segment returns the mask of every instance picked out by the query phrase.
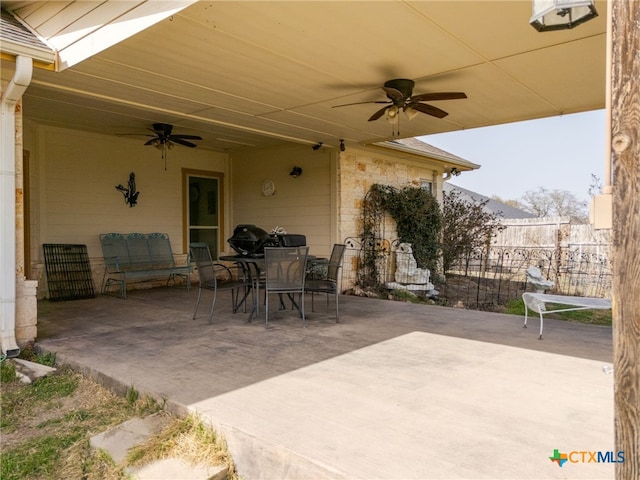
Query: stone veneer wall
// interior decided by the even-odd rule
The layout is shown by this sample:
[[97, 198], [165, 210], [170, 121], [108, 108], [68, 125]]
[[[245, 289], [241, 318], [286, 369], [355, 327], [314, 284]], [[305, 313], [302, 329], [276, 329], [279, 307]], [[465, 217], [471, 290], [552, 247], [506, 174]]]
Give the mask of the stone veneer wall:
[[[365, 196], [373, 184], [380, 184], [401, 187], [411, 184], [417, 187], [423, 180], [432, 181], [434, 194], [441, 197], [442, 185], [442, 168], [429, 163], [428, 160], [411, 160], [388, 157], [371, 152], [350, 150], [340, 155], [339, 164], [339, 232], [342, 239], [357, 236], [361, 231], [361, 223], [360, 219], [363, 201]], [[395, 223], [390, 218], [385, 227], [386, 239], [395, 240]]]
[[[422, 181], [431, 181], [434, 194], [440, 199], [442, 195], [442, 168], [430, 163], [427, 159], [404, 159], [388, 157], [375, 152], [359, 151], [350, 149], [340, 154], [338, 169], [338, 203], [339, 213], [338, 218], [339, 236], [343, 240], [349, 237], [357, 237], [361, 232], [362, 225], [361, 218], [363, 201], [365, 196], [373, 184], [389, 185], [401, 188], [409, 184], [419, 186]], [[345, 290], [354, 287], [355, 278], [353, 274], [357, 269], [358, 256], [346, 253], [343, 271], [341, 289]], [[389, 216], [385, 216], [384, 235], [388, 241], [392, 241], [396, 239], [395, 221]]]

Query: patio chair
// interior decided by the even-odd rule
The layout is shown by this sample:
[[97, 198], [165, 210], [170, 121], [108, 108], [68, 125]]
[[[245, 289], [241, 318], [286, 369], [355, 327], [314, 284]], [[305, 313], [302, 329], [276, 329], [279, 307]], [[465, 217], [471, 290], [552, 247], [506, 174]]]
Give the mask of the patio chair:
[[243, 270], [238, 267], [228, 267], [218, 263], [214, 263], [212, 259], [208, 244], [204, 243], [190, 243], [190, 249], [191, 261], [196, 263], [199, 279], [199, 285], [196, 303], [192, 319], [196, 318], [203, 288], [204, 289], [213, 291], [213, 297], [209, 317], [209, 324], [213, 323], [213, 314], [218, 290], [231, 290], [232, 310], [234, 314], [243, 303], [246, 309], [246, 300], [250, 290], [250, 282], [246, 277]]
[[286, 293], [292, 302], [293, 307], [298, 310], [303, 320], [303, 325], [306, 326], [306, 320], [304, 310], [304, 292], [306, 261], [308, 253], [308, 247], [266, 247], [264, 251], [264, 267], [265, 281], [264, 285], [265, 297], [265, 328], [268, 328], [269, 312], [269, 295], [276, 293], [280, 296], [280, 305], [282, 305], [282, 295]]
[[326, 278], [317, 279], [313, 278], [306, 281], [305, 288], [305, 292], [311, 292], [312, 312], [314, 311], [314, 297], [315, 293], [325, 293], [327, 300], [327, 312], [329, 304], [329, 296], [334, 294], [335, 300], [336, 324], [339, 320], [339, 308], [338, 303], [339, 293], [339, 289], [338, 285], [339, 275], [342, 265], [342, 261], [346, 246], [343, 244], [334, 244], [332, 251], [331, 256], [327, 265], [327, 273]]

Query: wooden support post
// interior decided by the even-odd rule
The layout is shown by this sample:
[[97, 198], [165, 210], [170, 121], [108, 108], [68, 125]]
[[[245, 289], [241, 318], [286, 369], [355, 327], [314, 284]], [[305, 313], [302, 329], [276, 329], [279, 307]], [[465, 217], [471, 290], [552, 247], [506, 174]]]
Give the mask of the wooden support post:
[[616, 480], [640, 479], [640, 28], [640, 1], [611, 1], [612, 44], [611, 51], [611, 89], [613, 188], [613, 315], [615, 430], [615, 450], [624, 452], [624, 463], [616, 463]]

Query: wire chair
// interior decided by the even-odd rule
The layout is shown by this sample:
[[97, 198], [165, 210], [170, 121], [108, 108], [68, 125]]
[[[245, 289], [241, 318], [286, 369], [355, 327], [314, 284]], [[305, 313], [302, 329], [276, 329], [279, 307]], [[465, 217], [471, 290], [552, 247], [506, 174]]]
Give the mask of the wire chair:
[[308, 247], [265, 247], [264, 254], [265, 324], [268, 329], [269, 315], [269, 295], [275, 293], [279, 294], [281, 301], [283, 294], [287, 294], [292, 302], [293, 307], [298, 310], [303, 320], [303, 325], [306, 326], [306, 320], [304, 310], [304, 293], [306, 261], [308, 253]]
[[231, 290], [232, 310], [235, 314], [240, 306], [244, 304], [246, 309], [246, 301], [251, 286], [242, 269], [238, 267], [231, 268], [221, 264], [213, 262], [208, 243], [190, 243], [190, 248], [191, 260], [196, 263], [199, 280], [198, 294], [192, 319], [196, 318], [203, 288], [204, 289], [213, 291], [213, 295], [209, 318], [209, 324], [213, 323], [213, 317], [215, 304], [218, 290]]
[[338, 284], [340, 271], [342, 266], [342, 262], [346, 246], [343, 244], [334, 244], [330, 258], [327, 267], [327, 273], [326, 278], [317, 279], [313, 278], [307, 280], [305, 286], [305, 291], [311, 293], [312, 307], [312, 311], [314, 311], [314, 297], [315, 293], [325, 293], [327, 297], [327, 311], [329, 304], [329, 296], [334, 294], [335, 302], [336, 324], [339, 320], [339, 288]]

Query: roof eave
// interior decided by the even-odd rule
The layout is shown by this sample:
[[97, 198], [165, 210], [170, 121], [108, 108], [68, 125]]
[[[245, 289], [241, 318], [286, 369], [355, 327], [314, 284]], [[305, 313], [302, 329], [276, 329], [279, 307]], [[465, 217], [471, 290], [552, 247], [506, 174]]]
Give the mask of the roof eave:
[[370, 144], [371, 147], [394, 150], [424, 158], [432, 159], [446, 163], [447, 166], [454, 166], [463, 171], [467, 171], [479, 169], [482, 166], [462, 159], [449, 157], [447, 156], [438, 154], [434, 152], [425, 152], [395, 143], [386, 141], [387, 142], [381, 142]]
[[10, 39], [3, 38], [1, 51], [3, 58], [16, 60], [14, 58], [20, 55], [32, 58], [35, 62], [39, 62], [41, 67], [51, 69], [55, 67], [56, 53], [53, 51], [48, 49], [36, 47], [13, 41]]

